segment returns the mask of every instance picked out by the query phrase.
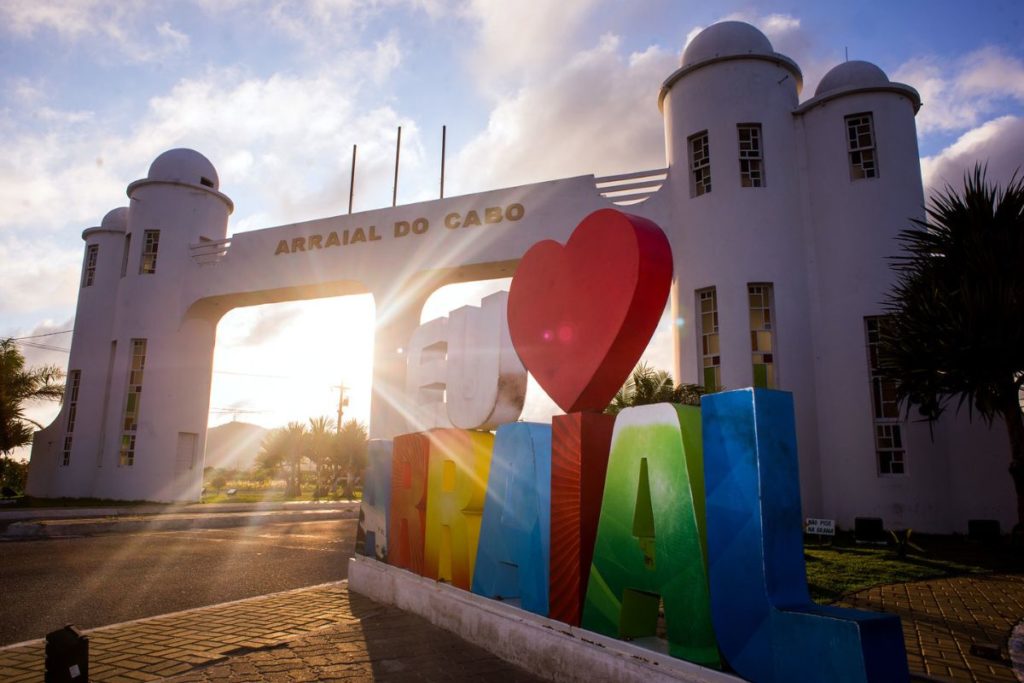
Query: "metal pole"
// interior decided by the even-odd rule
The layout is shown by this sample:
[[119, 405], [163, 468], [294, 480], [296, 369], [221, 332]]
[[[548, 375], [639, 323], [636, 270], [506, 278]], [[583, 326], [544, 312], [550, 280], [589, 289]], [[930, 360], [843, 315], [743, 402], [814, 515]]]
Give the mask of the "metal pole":
[[345, 401], [345, 390], [347, 387], [341, 385], [337, 387], [339, 391], [338, 418], [336, 428], [336, 432], [340, 434], [342, 426]]
[[350, 189], [348, 209], [348, 213], [351, 214], [353, 209], [354, 185], [355, 177], [356, 161], [357, 145], [354, 144], [352, 150], [352, 159], [350, 179]]
[[396, 154], [394, 178], [393, 191], [393, 207], [397, 206], [397, 190], [400, 154], [401, 138], [401, 126], [398, 126], [396, 149]]
[[446, 125], [442, 125], [442, 139], [441, 162], [440, 187], [440, 198], [444, 198], [445, 167], [446, 143]]

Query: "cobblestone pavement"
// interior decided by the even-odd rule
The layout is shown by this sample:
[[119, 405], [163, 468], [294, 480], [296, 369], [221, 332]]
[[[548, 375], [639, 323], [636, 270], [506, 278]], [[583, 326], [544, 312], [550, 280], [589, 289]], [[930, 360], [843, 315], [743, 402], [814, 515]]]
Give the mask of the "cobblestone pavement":
[[[842, 604], [862, 609], [892, 613], [901, 617], [911, 673], [939, 679], [982, 683], [1013, 682], [1017, 680], [1010, 664], [1007, 642], [1013, 628], [1024, 616], [1024, 576], [1008, 575], [973, 575], [946, 579], [938, 579], [906, 584], [896, 584], [869, 589], [847, 597]], [[993, 646], [998, 649], [998, 661], [972, 653], [972, 646], [988, 649]]]
[[[119, 683], [159, 680], [190, 672], [182, 681], [387, 680], [446, 680], [462, 675], [462, 680], [534, 681], [538, 679], [418, 617], [347, 592], [347, 582], [305, 588], [89, 630], [89, 681]], [[40, 640], [0, 649], [0, 682], [13, 683], [43, 681], [44, 643]]]
[[[97, 682], [127, 683], [171, 678], [175, 683], [218, 683], [222, 681], [536, 681], [540, 680], [412, 614], [349, 593], [345, 581], [295, 590], [90, 630], [90, 680]], [[861, 609], [884, 610], [902, 617], [911, 673], [936, 680], [973, 681], [980, 683], [1015, 681], [1007, 649], [1007, 639], [1014, 625], [1024, 617], [1024, 575], [978, 575], [877, 587], [847, 597], [843, 604]], [[15, 683], [43, 680], [43, 644], [41, 640], [0, 649], [0, 681]], [[999, 660], [993, 660], [972, 652], [972, 646], [996, 646]]]
[[403, 681], [471, 681], [539, 683], [543, 680], [474, 646], [416, 616], [353, 594], [351, 598], [353, 613], [360, 615], [360, 621], [337, 626], [319, 633], [294, 640], [272, 650], [256, 652], [174, 678], [173, 683], [215, 683], [227, 681]]

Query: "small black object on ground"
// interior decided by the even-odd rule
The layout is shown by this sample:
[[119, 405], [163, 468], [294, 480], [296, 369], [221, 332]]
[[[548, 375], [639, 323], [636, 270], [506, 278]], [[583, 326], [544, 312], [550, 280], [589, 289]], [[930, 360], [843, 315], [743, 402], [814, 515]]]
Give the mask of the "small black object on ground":
[[88, 637], [83, 636], [73, 625], [69, 624], [60, 629], [47, 634], [45, 638], [45, 670], [44, 679], [45, 683], [84, 683], [89, 680], [88, 671]]

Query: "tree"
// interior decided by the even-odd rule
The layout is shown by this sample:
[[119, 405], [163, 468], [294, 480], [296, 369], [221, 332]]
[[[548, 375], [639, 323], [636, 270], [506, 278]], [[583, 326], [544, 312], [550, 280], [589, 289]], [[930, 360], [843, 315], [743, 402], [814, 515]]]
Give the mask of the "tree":
[[35, 430], [43, 427], [23, 414], [24, 404], [38, 400], [59, 400], [63, 397], [64, 387], [62, 382], [63, 372], [55, 366], [48, 365], [26, 370], [24, 358], [12, 339], [1, 339], [0, 344], [0, 454], [6, 456], [16, 448], [30, 444]]
[[913, 220], [913, 227], [903, 231], [898, 238], [904, 252], [893, 260], [897, 279], [885, 302], [889, 316], [882, 331], [880, 364], [883, 375], [895, 382], [897, 395], [908, 413], [913, 405], [924, 418], [934, 422], [955, 399], [958, 411], [965, 403], [971, 414], [976, 410], [990, 426], [997, 416], [1005, 422], [1010, 445], [1009, 471], [1017, 493], [1018, 529], [1024, 529], [1024, 420], [1020, 399], [1024, 376], [1024, 180], [1015, 175], [1004, 189], [987, 182], [985, 170], [979, 166], [965, 176], [962, 193], [949, 186], [931, 197], [924, 220]]
[[366, 427], [359, 421], [353, 419], [345, 422], [336, 437], [334, 446], [331, 450], [331, 461], [336, 473], [335, 478], [339, 475], [344, 476], [345, 486], [342, 494], [343, 498], [352, 499], [352, 489], [353, 477], [360, 477], [366, 466], [367, 458], [367, 443], [368, 435]]
[[288, 473], [285, 495], [287, 497], [301, 497], [301, 462], [307, 455], [307, 431], [305, 425], [299, 422], [289, 422], [284, 429], [283, 445], [284, 449], [284, 460]]
[[327, 461], [334, 435], [335, 424], [334, 420], [326, 416], [321, 416], [309, 419], [310, 426], [306, 435], [308, 457], [314, 463], [316, 470], [315, 477], [316, 483], [313, 497], [318, 498], [323, 495], [323, 466]]
[[24, 415], [25, 404], [39, 400], [59, 400], [63, 397], [64, 387], [62, 382], [63, 372], [55, 366], [48, 365], [26, 370], [24, 357], [12, 339], [1, 339], [0, 344], [0, 485], [15, 492], [24, 490], [28, 466], [14, 461], [9, 455], [14, 449], [30, 444], [35, 430], [43, 428], [40, 424]]
[[279, 428], [271, 431], [264, 437], [256, 461], [256, 470], [265, 474], [269, 479], [277, 476], [283, 468], [286, 457], [288, 445], [288, 435], [284, 429]]
[[617, 414], [627, 407], [660, 403], [679, 403], [698, 406], [704, 390], [700, 385], [688, 384], [675, 385], [669, 372], [662, 370], [656, 370], [642, 361], [636, 367], [621, 389], [616, 394], [612, 401], [603, 411], [608, 414]]

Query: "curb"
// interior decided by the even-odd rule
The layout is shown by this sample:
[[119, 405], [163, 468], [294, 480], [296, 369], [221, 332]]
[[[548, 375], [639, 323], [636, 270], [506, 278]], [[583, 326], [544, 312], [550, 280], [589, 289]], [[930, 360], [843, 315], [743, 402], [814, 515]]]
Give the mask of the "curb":
[[314, 509], [241, 512], [213, 512], [203, 515], [144, 515], [132, 517], [26, 521], [10, 523], [0, 537], [8, 539], [35, 539], [68, 537], [114, 533], [124, 533], [148, 531], [176, 531], [196, 529], [211, 529], [255, 526], [271, 523], [320, 521], [358, 518], [358, 503], [347, 509], [319, 510]]

